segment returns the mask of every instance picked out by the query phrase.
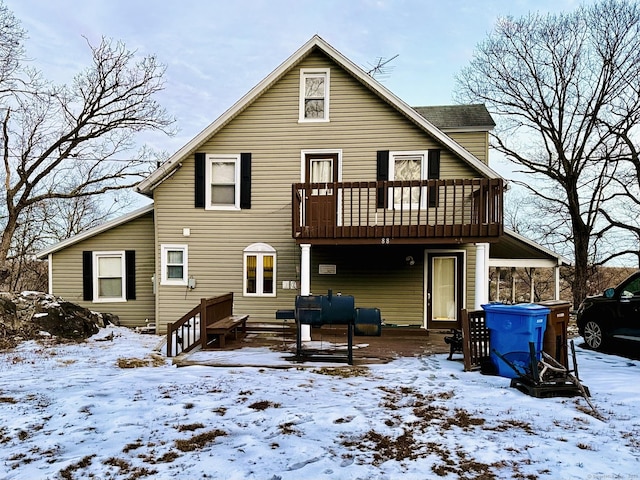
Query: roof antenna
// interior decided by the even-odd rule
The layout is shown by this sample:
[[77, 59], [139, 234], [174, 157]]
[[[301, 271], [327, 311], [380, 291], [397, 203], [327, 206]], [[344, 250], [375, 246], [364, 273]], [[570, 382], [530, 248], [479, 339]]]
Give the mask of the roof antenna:
[[[376, 63], [366, 73], [373, 78], [377, 80], [382, 80], [387, 78], [390, 74], [390, 70], [394, 68], [387, 65], [399, 56], [399, 53], [390, 58], [386, 60], [382, 57], [378, 57]], [[370, 66], [373, 64], [369, 64]]]

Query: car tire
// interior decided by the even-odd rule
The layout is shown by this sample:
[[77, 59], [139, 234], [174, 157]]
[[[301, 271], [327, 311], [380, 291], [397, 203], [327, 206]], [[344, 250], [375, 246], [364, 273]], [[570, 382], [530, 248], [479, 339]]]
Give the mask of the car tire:
[[599, 350], [603, 348], [605, 343], [605, 337], [602, 329], [600, 325], [595, 321], [591, 320], [586, 323], [584, 329], [583, 337], [588, 347], [595, 350]]

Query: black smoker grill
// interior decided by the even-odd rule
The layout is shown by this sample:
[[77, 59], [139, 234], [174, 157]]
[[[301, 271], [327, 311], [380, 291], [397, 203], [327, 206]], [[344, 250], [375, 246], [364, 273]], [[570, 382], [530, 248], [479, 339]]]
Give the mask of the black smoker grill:
[[353, 296], [339, 294], [333, 295], [332, 290], [328, 290], [328, 295], [322, 295], [296, 296], [295, 310], [280, 310], [276, 312], [276, 318], [283, 319], [295, 318], [297, 331], [296, 352], [296, 358], [303, 358], [301, 328], [303, 324], [313, 327], [319, 327], [323, 325], [346, 325], [348, 339], [347, 358], [348, 364], [353, 365], [353, 335], [362, 336], [381, 336], [381, 317], [379, 308], [355, 308], [355, 301]]

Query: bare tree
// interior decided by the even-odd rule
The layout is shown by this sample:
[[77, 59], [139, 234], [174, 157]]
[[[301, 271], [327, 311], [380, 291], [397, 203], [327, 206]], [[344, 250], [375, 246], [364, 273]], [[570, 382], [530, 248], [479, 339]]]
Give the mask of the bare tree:
[[24, 35], [13, 15], [2, 5], [0, 9], [0, 52], [3, 56], [0, 66], [0, 150], [5, 194], [0, 225], [4, 230], [0, 239], [0, 280], [9, 274], [7, 262], [15, 245], [14, 234], [32, 223], [28, 214], [59, 201], [82, 202], [82, 198], [94, 198], [107, 192], [131, 188], [147, 172], [152, 164], [144, 153], [132, 153], [136, 133], [153, 129], [170, 134], [174, 121], [156, 101], [155, 96], [163, 87], [164, 66], [153, 56], [139, 58], [122, 43], [103, 38], [98, 47], [88, 44], [92, 59], [91, 65], [76, 75], [71, 85], [54, 85], [44, 80], [41, 74], [25, 65], [21, 46]]
[[543, 218], [541, 235], [551, 242], [571, 242], [575, 264], [573, 298], [576, 304], [586, 296], [589, 266], [608, 257], [601, 252], [596, 256], [596, 244], [610, 231], [601, 212], [622, 165], [616, 160], [625, 148], [615, 127], [637, 119], [640, 114], [640, 97], [637, 92], [640, 75], [640, 11], [636, 3], [625, 0], [605, 0], [599, 3], [580, 7], [573, 12], [556, 15], [530, 14], [522, 18], [507, 17], [499, 19], [493, 32], [477, 48], [470, 64], [457, 76], [457, 96], [460, 101], [483, 102], [496, 115], [498, 126], [492, 138], [492, 145], [533, 179], [521, 184], [540, 200], [545, 209], [537, 215]]

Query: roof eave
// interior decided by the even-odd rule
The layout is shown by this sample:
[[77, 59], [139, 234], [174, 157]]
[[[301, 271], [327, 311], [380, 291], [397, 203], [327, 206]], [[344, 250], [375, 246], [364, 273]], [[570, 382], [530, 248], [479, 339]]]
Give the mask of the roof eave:
[[154, 207], [153, 203], [150, 204], [121, 216], [96, 227], [90, 229], [55, 244], [36, 253], [36, 258], [43, 259], [49, 255], [63, 249], [99, 234], [105, 231], [131, 221], [153, 211]]
[[504, 228], [504, 233], [532, 247], [551, 257], [556, 258], [558, 267], [563, 265], [570, 266], [572, 265], [571, 261], [565, 257], [556, 253], [532, 240], [531, 240], [516, 232], [507, 228]]

